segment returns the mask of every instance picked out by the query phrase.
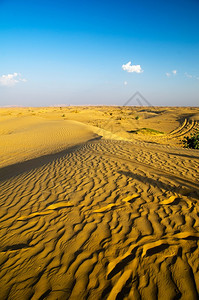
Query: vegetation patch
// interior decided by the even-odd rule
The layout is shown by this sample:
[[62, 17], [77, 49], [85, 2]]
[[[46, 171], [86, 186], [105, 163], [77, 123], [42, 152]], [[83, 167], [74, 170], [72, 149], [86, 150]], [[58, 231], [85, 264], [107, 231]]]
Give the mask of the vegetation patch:
[[183, 140], [182, 140], [184, 147], [184, 148], [199, 149], [199, 131], [195, 132], [197, 133], [191, 134], [191, 136], [185, 136]]
[[138, 129], [133, 131], [127, 131], [130, 133], [140, 134], [155, 135], [161, 135], [165, 133], [160, 131], [159, 131], [149, 128], [140, 128], [142, 129]]

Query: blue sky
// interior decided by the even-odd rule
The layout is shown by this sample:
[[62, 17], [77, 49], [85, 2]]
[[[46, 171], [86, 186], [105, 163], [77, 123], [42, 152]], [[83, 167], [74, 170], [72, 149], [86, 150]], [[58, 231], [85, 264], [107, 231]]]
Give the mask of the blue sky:
[[72, 1], [62, 0], [52, 1], [32, 0], [28, 1], [0, 0], [0, 106], [7, 105], [43, 106], [65, 104], [77, 105], [90, 104], [100, 104], [121, 105], [133, 94], [138, 90], [153, 105], [172, 105], [199, 106], [199, 0], [139, 1], [130, 0], [116, 1]]

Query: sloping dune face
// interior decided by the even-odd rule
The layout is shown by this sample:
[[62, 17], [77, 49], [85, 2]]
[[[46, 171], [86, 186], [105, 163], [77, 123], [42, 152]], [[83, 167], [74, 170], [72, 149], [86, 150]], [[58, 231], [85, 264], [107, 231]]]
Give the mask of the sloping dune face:
[[[49, 142], [50, 151], [46, 156], [33, 154], [19, 163], [20, 156], [16, 150], [16, 164], [4, 166], [0, 171], [0, 300], [27, 299], [111, 299], [152, 299], [198, 299], [199, 295], [199, 204], [199, 152], [195, 150], [188, 150], [136, 140], [131, 141], [104, 139], [88, 140], [97, 136], [89, 128], [76, 122], [65, 121], [68, 132], [64, 137], [74, 136], [70, 143], [77, 146], [63, 150], [61, 138]], [[56, 147], [58, 140], [62, 151], [58, 152]], [[57, 128], [52, 126], [48, 134]], [[32, 138], [28, 144], [33, 145]]]
[[31, 116], [23, 116], [21, 117], [15, 117], [9, 118], [0, 122], [0, 151], [1, 159], [0, 166], [4, 166], [43, 155], [58, 152], [66, 148], [89, 140], [97, 136], [89, 128], [89, 127], [80, 122], [68, 120], [63, 121], [55, 120], [47, 120]]

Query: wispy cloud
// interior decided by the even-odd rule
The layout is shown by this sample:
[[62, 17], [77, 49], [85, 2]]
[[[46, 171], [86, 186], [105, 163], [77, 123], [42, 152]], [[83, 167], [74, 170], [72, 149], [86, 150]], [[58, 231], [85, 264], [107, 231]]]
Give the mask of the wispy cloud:
[[0, 85], [5, 86], [13, 86], [20, 82], [24, 82], [28, 81], [24, 78], [22, 78], [20, 73], [18, 73], [14, 72], [16, 73], [4, 75], [0, 76]]
[[168, 71], [166, 74], [167, 77], [170, 77], [172, 75], [176, 75], [177, 74], [177, 70], [173, 70], [169, 73]]
[[199, 80], [199, 77], [194, 75], [188, 74], [190, 73], [185, 72], [184, 74], [186, 78], [194, 79]]
[[129, 83], [126, 81], [124, 81], [124, 85], [127, 85]]
[[185, 77], [189, 78], [193, 78], [193, 76], [189, 74], [186, 72], [184, 73]]
[[131, 65], [131, 61], [130, 60], [127, 64], [123, 64], [122, 67], [123, 70], [128, 72], [131, 73], [135, 72], [136, 73], [141, 73], [144, 71], [142, 70], [140, 65]]
[[[192, 79], [199, 80], [199, 77], [188, 73], [186, 72], [185, 71], [184, 76], [187, 78]], [[170, 73], [168, 72], [164, 74], [168, 77], [175, 76], [176, 75], [178, 71], [176, 70], [171, 71]]]

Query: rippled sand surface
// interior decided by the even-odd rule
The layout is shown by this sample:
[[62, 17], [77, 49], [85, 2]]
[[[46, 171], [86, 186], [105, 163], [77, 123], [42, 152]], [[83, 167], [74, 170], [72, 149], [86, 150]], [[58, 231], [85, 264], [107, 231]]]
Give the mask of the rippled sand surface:
[[[183, 136], [197, 129], [198, 123], [198, 109], [166, 109], [163, 113], [159, 107], [156, 113], [145, 108], [145, 115], [137, 108], [122, 108], [123, 114], [119, 108], [102, 107], [104, 108], [87, 108], [1, 109], [0, 146], [2, 158], [0, 173], [0, 299], [161, 299], [199, 299], [199, 204], [199, 151], [183, 149], [180, 141]], [[141, 115], [139, 122], [135, 119], [137, 114]]]

